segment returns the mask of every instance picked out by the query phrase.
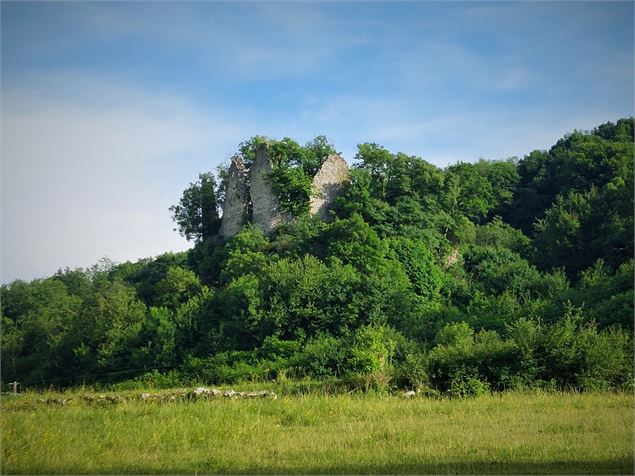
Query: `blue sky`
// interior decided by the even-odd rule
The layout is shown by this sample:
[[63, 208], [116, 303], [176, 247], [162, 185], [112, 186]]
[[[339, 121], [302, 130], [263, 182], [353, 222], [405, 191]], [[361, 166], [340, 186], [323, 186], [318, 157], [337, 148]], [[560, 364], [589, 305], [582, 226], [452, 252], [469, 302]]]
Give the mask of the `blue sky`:
[[62, 266], [89, 266], [105, 255], [118, 262], [186, 248], [190, 245], [173, 231], [167, 207], [176, 202], [187, 183], [231, 156], [239, 142], [254, 135], [289, 136], [302, 142], [324, 133], [350, 161], [358, 143], [370, 141], [423, 158], [441, 167], [459, 161], [521, 157], [535, 149], [549, 148], [564, 133], [633, 115], [633, 2], [138, 2], [1, 2], [2, 26], [2, 282], [46, 276]]

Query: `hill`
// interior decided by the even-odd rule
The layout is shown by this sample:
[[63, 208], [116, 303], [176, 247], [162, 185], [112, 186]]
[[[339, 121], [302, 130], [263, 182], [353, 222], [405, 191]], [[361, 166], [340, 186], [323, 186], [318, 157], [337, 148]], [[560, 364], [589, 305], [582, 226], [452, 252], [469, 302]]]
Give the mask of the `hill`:
[[467, 395], [508, 388], [615, 388], [632, 385], [633, 265], [633, 117], [566, 135], [548, 151], [535, 151], [521, 159], [460, 163], [441, 169], [416, 156], [391, 152], [374, 143], [360, 144], [348, 179], [329, 200], [329, 213], [310, 214], [314, 177], [336, 149], [321, 136], [303, 147], [290, 139], [277, 141], [256, 137], [240, 145], [239, 154], [247, 167], [254, 161], [259, 147], [266, 141], [271, 163], [265, 178], [286, 218], [267, 228], [249, 224], [254, 204], [246, 201], [241, 231], [229, 237], [219, 235], [230, 170], [201, 174], [171, 210], [179, 231], [196, 243], [189, 252], [118, 264], [103, 262], [87, 270], [62, 269], [48, 279], [2, 285], [2, 384], [18, 379], [25, 386], [67, 386], [84, 382], [105, 383], [134, 378], [160, 386], [199, 380], [216, 384], [287, 377], [337, 381], [349, 387], [385, 389], [391, 386], [415, 388], [434, 394]]

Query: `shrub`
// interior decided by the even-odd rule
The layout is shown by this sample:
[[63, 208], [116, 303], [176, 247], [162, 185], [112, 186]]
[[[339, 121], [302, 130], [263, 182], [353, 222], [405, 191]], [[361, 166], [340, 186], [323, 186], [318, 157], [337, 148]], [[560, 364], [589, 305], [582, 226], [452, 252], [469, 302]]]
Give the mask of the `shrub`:
[[428, 372], [428, 362], [426, 354], [412, 345], [413, 348], [407, 351], [403, 359], [395, 364], [395, 374], [393, 380], [396, 385], [401, 388], [406, 387], [418, 390], [423, 390], [428, 388], [429, 379]]
[[355, 333], [351, 347], [348, 362], [349, 369], [347, 380], [366, 390], [386, 391], [389, 387], [394, 371], [392, 360], [396, 349], [396, 343], [393, 336], [394, 331], [384, 326], [367, 325], [359, 328]]
[[188, 382], [178, 370], [171, 370], [166, 373], [162, 373], [158, 370], [155, 369], [136, 378], [134, 380], [142, 384], [144, 388], [163, 389], [179, 387], [183, 386]]
[[333, 377], [341, 375], [345, 366], [347, 347], [343, 340], [334, 337], [328, 334], [319, 334], [307, 342], [299, 359], [299, 363], [303, 369], [309, 376], [317, 378]]
[[429, 361], [429, 370], [431, 382], [441, 390], [457, 396], [477, 395], [491, 387], [499, 389], [505, 388], [510, 382], [510, 376], [518, 373], [519, 349], [511, 339], [504, 340], [494, 331], [483, 331], [476, 333], [465, 323], [449, 324], [441, 330], [437, 338], [438, 345], [430, 352]]

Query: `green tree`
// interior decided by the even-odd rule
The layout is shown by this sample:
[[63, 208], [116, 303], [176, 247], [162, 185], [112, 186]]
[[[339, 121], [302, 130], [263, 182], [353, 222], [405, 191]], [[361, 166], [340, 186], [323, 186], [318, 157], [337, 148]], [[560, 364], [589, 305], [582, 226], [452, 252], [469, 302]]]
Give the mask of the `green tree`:
[[167, 307], [169, 309], [175, 309], [195, 296], [201, 293], [203, 288], [197, 276], [191, 271], [178, 267], [170, 267], [167, 271], [165, 277], [156, 284], [157, 300], [159, 305]]
[[511, 204], [514, 192], [519, 179], [514, 160], [500, 161], [487, 161], [482, 159], [475, 163], [459, 163], [446, 168], [446, 175], [457, 178], [452, 184], [457, 188], [456, 205], [461, 212], [474, 222], [480, 223], [489, 215]]
[[395, 332], [387, 327], [370, 325], [361, 327], [355, 332], [350, 350], [349, 367], [349, 379], [353, 380], [356, 384], [366, 389], [387, 390], [393, 375], [394, 369], [393, 360], [396, 349]]
[[3, 331], [2, 350], [2, 373], [3, 379], [11, 378], [16, 379], [26, 385], [36, 385], [59, 379], [73, 372], [69, 367], [72, 354], [65, 341], [72, 335], [72, 327], [78, 317], [82, 301], [80, 297], [70, 295], [65, 284], [58, 280], [49, 278], [28, 283], [17, 281], [9, 285], [2, 285], [2, 327]]
[[139, 335], [146, 316], [146, 306], [138, 300], [134, 289], [117, 279], [111, 282], [102, 277], [93, 283], [93, 290], [83, 302], [79, 314], [73, 323], [69, 337], [65, 345], [74, 353], [76, 366], [89, 375], [109, 371], [120, 371], [134, 367], [133, 353], [129, 350], [137, 348]]
[[324, 136], [318, 136], [304, 146], [287, 137], [280, 140], [275, 140], [260, 136], [257, 136], [243, 143], [240, 148], [243, 155], [248, 157], [247, 164], [255, 158], [255, 149], [262, 144], [266, 142], [269, 156], [272, 161], [272, 168], [269, 178], [270, 182], [282, 209], [296, 216], [306, 215], [309, 210], [309, 203], [312, 192], [312, 180], [328, 156], [337, 152]]
[[442, 282], [441, 271], [435, 262], [433, 254], [423, 242], [413, 240], [406, 238], [394, 238], [389, 241], [390, 247], [396, 258], [404, 267], [415, 293], [429, 301], [434, 301], [439, 299], [439, 292]]
[[173, 221], [177, 224], [176, 230], [188, 240], [201, 241], [214, 236], [218, 231], [220, 223], [216, 193], [217, 187], [214, 175], [210, 172], [200, 174], [196, 182], [190, 183], [189, 187], [185, 189], [179, 203], [170, 207]]
[[[571, 193], [585, 194], [593, 188], [601, 189], [611, 182], [618, 183], [620, 178], [625, 184], [632, 183], [634, 146], [633, 129], [633, 117], [626, 119], [621, 119], [615, 123], [606, 123], [589, 132], [575, 131], [557, 142], [549, 151], [535, 151], [518, 162], [519, 183], [512, 204], [500, 213], [506, 221], [528, 234], [533, 233], [533, 225], [536, 220], [543, 218], [558, 196], [566, 197]], [[632, 197], [632, 186], [627, 185], [628, 193]]]

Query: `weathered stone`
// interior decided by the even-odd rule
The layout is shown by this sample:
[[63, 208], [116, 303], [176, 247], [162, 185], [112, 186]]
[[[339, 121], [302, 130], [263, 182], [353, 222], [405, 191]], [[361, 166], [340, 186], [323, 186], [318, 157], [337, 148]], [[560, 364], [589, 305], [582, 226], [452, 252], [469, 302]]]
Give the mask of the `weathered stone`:
[[240, 156], [233, 156], [228, 174], [228, 179], [219, 236], [226, 238], [231, 237], [238, 233], [247, 220], [247, 215], [249, 199], [249, 194], [246, 171], [244, 164]]
[[193, 390], [193, 395], [196, 397], [202, 397], [200, 396], [209, 397], [216, 397], [221, 396], [222, 392], [216, 389], [210, 389], [203, 387], [197, 387], [197, 388]]
[[277, 395], [273, 392], [264, 390], [264, 391], [245, 392], [241, 392], [241, 397], [248, 398], [269, 398], [276, 399]]
[[[248, 171], [241, 156], [235, 156], [232, 160], [228, 174], [228, 180], [222, 219], [219, 234], [220, 238], [229, 238], [235, 235], [249, 220], [266, 234], [270, 234], [279, 224], [292, 219], [292, 214], [282, 210], [270, 180], [272, 169], [272, 162], [268, 154], [268, 143], [263, 143], [257, 147], [254, 159]], [[348, 164], [340, 155], [331, 155], [325, 161], [313, 180], [312, 187], [312, 196], [310, 200], [310, 212], [319, 216], [325, 221], [329, 219], [329, 210], [343, 185], [349, 178]], [[250, 217], [249, 209], [250, 203], [252, 208]]]
[[310, 213], [319, 215], [321, 219], [325, 221], [329, 219], [328, 211], [341, 189], [343, 184], [349, 179], [349, 170], [346, 162], [340, 155], [330, 155], [325, 161], [322, 166], [313, 179], [312, 188], [313, 194], [310, 201]]
[[460, 255], [457, 248], [453, 246], [451, 253], [445, 257], [444, 262], [444, 268], [447, 270], [459, 261]]
[[278, 224], [291, 218], [290, 214], [283, 212], [280, 208], [278, 200], [269, 179], [269, 175], [272, 170], [272, 163], [267, 152], [268, 144], [260, 144], [256, 150], [255, 159], [251, 167], [250, 174], [250, 193], [252, 205], [252, 220], [253, 224], [262, 230], [265, 234], [269, 234]]
[[210, 393], [210, 390], [204, 387], [197, 387], [197, 388], [193, 390], [193, 393], [198, 396], [198, 395]]

